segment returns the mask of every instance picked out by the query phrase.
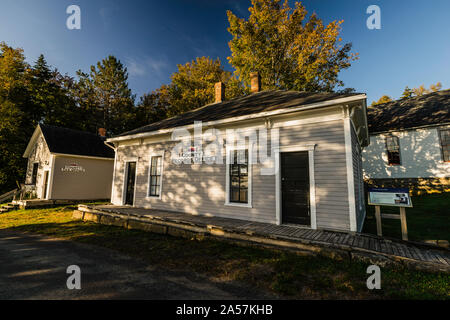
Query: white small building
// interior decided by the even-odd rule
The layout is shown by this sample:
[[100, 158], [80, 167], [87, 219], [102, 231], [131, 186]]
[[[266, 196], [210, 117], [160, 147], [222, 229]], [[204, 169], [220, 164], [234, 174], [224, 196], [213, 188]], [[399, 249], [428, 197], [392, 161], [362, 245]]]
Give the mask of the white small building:
[[415, 193], [450, 191], [450, 89], [437, 92], [413, 98], [399, 100], [374, 106], [368, 108], [368, 116], [370, 139], [370, 145], [363, 150], [363, 166], [365, 179], [369, 186], [378, 187], [408, 187]]
[[64, 128], [49, 126], [40, 124], [36, 128], [23, 156], [28, 159], [28, 163], [25, 181], [25, 185], [31, 196], [39, 199], [48, 200], [103, 200], [110, 199], [113, 172], [114, 156], [114, 151], [104, 144], [105, 138], [95, 134]]

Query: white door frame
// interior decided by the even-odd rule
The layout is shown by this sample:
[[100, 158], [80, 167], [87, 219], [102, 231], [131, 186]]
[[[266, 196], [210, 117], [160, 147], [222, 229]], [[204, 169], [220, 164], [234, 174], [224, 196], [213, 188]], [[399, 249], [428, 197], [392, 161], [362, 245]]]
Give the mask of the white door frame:
[[289, 152], [293, 152], [308, 151], [309, 173], [310, 195], [310, 207], [311, 225], [311, 229], [317, 229], [316, 208], [315, 176], [314, 175], [314, 155], [316, 144], [307, 144], [303, 145], [280, 147], [275, 150], [276, 181], [276, 222], [278, 226], [282, 224], [282, 209], [281, 203], [282, 199], [281, 192], [281, 168], [280, 153]]
[[125, 205], [126, 199], [126, 189], [128, 174], [128, 163], [132, 162], [136, 162], [135, 175], [134, 193], [133, 196], [133, 206], [135, 206], [136, 202], [136, 190], [137, 182], [138, 162], [138, 158], [132, 158], [124, 160], [124, 178], [122, 194], [122, 205]]
[[[48, 196], [50, 192], [50, 171], [51, 173], [50, 169], [44, 169], [43, 171], [43, 175], [42, 194], [42, 199], [44, 200], [48, 200]], [[46, 172], [47, 174], [47, 180], [46, 177]], [[46, 179], [47, 181], [47, 187], [46, 184]]]

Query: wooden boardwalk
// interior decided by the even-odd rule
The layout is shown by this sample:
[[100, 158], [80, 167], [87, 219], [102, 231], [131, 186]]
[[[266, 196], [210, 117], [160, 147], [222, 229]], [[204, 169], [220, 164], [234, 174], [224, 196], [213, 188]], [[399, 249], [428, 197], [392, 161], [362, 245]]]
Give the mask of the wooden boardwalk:
[[279, 240], [326, 248], [366, 254], [406, 261], [414, 264], [434, 266], [439, 270], [450, 271], [450, 250], [425, 244], [392, 239], [388, 239], [367, 234], [358, 234], [321, 230], [313, 230], [296, 226], [284, 225], [280, 226], [266, 223], [251, 222], [242, 220], [194, 215], [159, 210], [107, 205], [93, 206], [80, 205], [77, 210], [97, 214], [105, 214], [128, 219], [144, 219], [159, 224], [170, 223], [178, 228], [189, 227], [194, 227], [206, 230], [217, 230], [229, 234], [242, 234], [252, 238], [263, 238]]

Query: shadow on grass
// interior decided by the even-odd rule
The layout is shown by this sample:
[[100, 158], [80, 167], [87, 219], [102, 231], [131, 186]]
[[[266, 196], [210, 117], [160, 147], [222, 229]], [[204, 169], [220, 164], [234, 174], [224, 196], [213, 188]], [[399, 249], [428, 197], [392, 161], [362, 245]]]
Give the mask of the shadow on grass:
[[288, 298], [327, 299], [387, 299], [392, 298], [415, 299], [449, 299], [450, 285], [450, 275], [432, 274], [400, 268], [396, 269], [386, 268], [382, 269], [382, 290], [369, 291], [366, 286], [366, 271], [368, 264], [347, 260], [338, 261], [319, 256], [301, 255], [290, 252], [232, 244], [224, 241], [206, 239], [201, 241], [179, 238], [136, 230], [128, 230], [114, 226], [108, 226], [79, 221], [71, 221], [62, 223], [46, 223], [22, 225], [10, 229], [15, 231], [36, 233], [109, 248], [131, 256], [145, 260], [149, 264], [176, 270], [201, 273], [219, 281], [241, 281], [262, 289], [271, 291]]

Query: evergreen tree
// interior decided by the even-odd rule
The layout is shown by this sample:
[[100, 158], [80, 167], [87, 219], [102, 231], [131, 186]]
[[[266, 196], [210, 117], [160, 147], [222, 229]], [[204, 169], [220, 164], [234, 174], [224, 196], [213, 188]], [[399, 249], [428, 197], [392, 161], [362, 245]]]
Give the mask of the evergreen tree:
[[169, 107], [169, 86], [164, 85], [148, 94], [144, 94], [141, 98], [136, 108], [136, 118], [135, 123], [136, 127], [140, 127], [155, 122], [165, 119], [167, 115]]
[[73, 85], [73, 79], [67, 76], [63, 76], [56, 70], [51, 70], [42, 54], [41, 54], [35, 64], [31, 71], [31, 81], [29, 88], [33, 100], [33, 104], [36, 108], [36, 115], [38, 121], [45, 124], [73, 128], [79, 128], [78, 123], [76, 120], [76, 112], [74, 99], [70, 96], [70, 92], [69, 88]]
[[401, 99], [405, 99], [410, 98], [413, 96], [413, 90], [411, 89], [407, 86], [406, 86], [403, 93], [402, 94]]
[[106, 128], [110, 134], [117, 134], [134, 128], [133, 120], [135, 119], [134, 96], [128, 86], [128, 74], [127, 69], [115, 56], [109, 56], [91, 67], [89, 74], [79, 71], [77, 73], [79, 80], [73, 91], [76, 100], [82, 114], [82, 121], [84, 121], [84, 129], [91, 131], [95, 131], [101, 127]]

